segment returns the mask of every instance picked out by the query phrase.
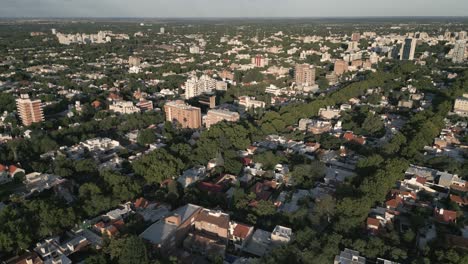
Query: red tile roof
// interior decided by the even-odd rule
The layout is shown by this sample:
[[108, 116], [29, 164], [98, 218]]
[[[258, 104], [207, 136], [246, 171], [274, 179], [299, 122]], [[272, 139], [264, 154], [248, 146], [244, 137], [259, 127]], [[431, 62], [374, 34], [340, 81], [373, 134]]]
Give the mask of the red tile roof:
[[209, 192], [220, 193], [222, 192], [223, 186], [207, 182], [201, 182], [198, 184], [198, 188], [201, 190]]
[[134, 204], [135, 208], [146, 208], [148, 205], [148, 201], [142, 197], [138, 199], [137, 199]]
[[244, 239], [247, 238], [248, 235], [251, 228], [252, 227], [242, 224], [237, 224], [235, 228], [234, 229], [233, 234], [236, 238], [237, 237]]
[[450, 200], [458, 204], [465, 205], [467, 205], [468, 203], [468, 199], [460, 197], [461, 196], [451, 194], [450, 196]]
[[438, 221], [447, 223], [456, 222], [457, 217], [457, 213], [458, 212], [449, 210], [443, 209], [437, 209], [436, 207], [435, 212], [435, 217]]
[[378, 228], [380, 227], [380, 221], [378, 219], [370, 217], [368, 217], [367, 220], [367, 224], [368, 228], [370, 226]]
[[9, 168], [9, 173], [11, 174], [15, 173], [18, 168], [19, 167], [17, 167], [14, 165], [10, 165]]

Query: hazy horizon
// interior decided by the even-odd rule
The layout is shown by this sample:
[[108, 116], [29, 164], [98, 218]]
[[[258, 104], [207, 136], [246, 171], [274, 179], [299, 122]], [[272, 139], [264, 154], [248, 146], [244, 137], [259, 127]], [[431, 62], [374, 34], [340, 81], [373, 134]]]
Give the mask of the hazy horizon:
[[122, 0], [3, 0], [0, 17], [5, 18], [328, 18], [341, 18], [368, 17], [372, 18], [385, 17], [466, 17], [468, 13], [468, 1], [458, 0], [433, 1], [415, 0], [411, 1], [395, 0], [391, 2], [384, 1], [358, 0], [354, 1], [332, 0], [325, 1], [309, 0], [293, 0], [289, 1], [267, 0], [240, 0], [236, 1], [218, 0], [173, 0], [169, 1], [155, 0], [135, 0], [131, 2]]

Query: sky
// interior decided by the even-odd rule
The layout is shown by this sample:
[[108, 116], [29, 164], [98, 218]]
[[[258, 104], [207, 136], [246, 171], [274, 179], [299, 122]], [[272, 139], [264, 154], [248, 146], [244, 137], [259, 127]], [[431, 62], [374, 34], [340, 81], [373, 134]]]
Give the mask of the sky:
[[0, 17], [138, 17], [167, 18], [194, 17], [198, 18], [215, 17], [331, 17], [394, 16], [468, 16], [468, 0], [338, 0], [0, 0]]

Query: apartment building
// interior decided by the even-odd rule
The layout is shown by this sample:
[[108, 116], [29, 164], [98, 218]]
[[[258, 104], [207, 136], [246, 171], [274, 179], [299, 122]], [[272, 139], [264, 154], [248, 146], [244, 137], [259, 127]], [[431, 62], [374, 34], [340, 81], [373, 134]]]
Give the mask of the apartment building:
[[213, 125], [222, 121], [234, 122], [238, 121], [240, 117], [238, 113], [237, 112], [233, 112], [226, 110], [218, 109], [214, 109], [208, 111], [206, 116], [204, 118], [204, 122], [207, 128], [209, 128]]
[[185, 103], [181, 100], [177, 100], [168, 102], [164, 105], [164, 109], [166, 114], [166, 120], [170, 122], [176, 122], [180, 124], [183, 128], [187, 128], [196, 129], [201, 127], [201, 108], [191, 106]]
[[28, 126], [34, 123], [39, 123], [44, 121], [44, 117], [42, 105], [41, 100], [31, 100], [27, 94], [22, 94], [19, 99], [16, 100], [17, 109], [18, 113], [23, 125]]

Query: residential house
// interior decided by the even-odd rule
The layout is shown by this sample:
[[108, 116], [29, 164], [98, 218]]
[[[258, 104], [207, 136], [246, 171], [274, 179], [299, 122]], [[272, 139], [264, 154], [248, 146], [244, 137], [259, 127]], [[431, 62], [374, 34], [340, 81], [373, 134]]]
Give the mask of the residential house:
[[252, 226], [247, 225], [231, 221], [229, 227], [230, 236], [230, 240], [234, 245], [236, 250], [242, 250], [245, 246], [247, 242], [251, 237], [252, 236], [254, 231], [254, 227]]
[[188, 204], [175, 210], [168, 216], [156, 222], [146, 229], [140, 236], [143, 239], [147, 241], [162, 254], [167, 255], [175, 250], [176, 246], [180, 246], [191, 229], [196, 216], [202, 209], [199, 205]]
[[181, 187], [185, 188], [198, 181], [203, 180], [206, 176], [206, 167], [202, 166], [196, 166], [192, 168], [183, 172], [183, 174], [176, 180], [183, 186]]

